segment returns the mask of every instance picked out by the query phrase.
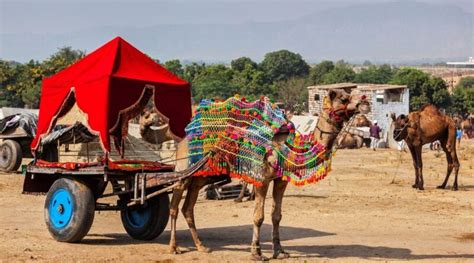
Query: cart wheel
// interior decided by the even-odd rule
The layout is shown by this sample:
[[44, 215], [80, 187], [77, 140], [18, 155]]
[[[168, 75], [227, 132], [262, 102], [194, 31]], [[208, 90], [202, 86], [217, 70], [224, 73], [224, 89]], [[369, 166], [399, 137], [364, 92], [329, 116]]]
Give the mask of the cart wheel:
[[20, 167], [22, 160], [22, 150], [20, 145], [17, 141], [11, 140], [4, 140], [0, 145], [0, 170], [7, 171], [16, 171]]
[[45, 203], [45, 219], [49, 232], [57, 241], [64, 242], [79, 242], [89, 231], [93, 221], [94, 217], [95, 200], [92, 192], [87, 185], [77, 180], [68, 178], [60, 178], [54, 182], [48, 192]]
[[147, 203], [143, 206], [138, 205], [121, 210], [121, 215], [122, 223], [126, 231], [132, 238], [140, 240], [151, 240], [159, 236], [165, 230], [169, 217], [169, 199], [168, 194], [162, 194], [157, 197], [147, 201]]

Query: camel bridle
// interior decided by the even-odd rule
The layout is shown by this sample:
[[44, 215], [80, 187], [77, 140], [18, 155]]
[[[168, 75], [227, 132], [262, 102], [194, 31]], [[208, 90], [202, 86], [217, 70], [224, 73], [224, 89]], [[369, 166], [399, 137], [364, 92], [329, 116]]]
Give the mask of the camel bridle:
[[395, 135], [396, 132], [399, 135], [395, 136], [394, 136], [394, 140], [397, 140], [401, 135], [404, 130], [408, 127], [409, 127], [409, 123], [407, 120], [407, 123], [400, 128], [394, 128], [394, 135]]

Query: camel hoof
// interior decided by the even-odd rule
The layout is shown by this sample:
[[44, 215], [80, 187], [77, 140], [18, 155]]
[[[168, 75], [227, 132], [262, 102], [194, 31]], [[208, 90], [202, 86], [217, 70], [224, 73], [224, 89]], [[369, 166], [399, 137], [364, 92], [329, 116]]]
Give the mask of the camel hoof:
[[290, 257], [290, 254], [286, 252], [283, 250], [277, 250], [279, 251], [275, 251], [273, 255], [273, 259], [286, 259]]
[[170, 250], [170, 254], [178, 255], [183, 253], [182, 252], [178, 247], [171, 247]]
[[256, 254], [252, 254], [250, 259], [253, 261], [269, 261], [269, 258], [266, 257], [262, 255]]
[[458, 191], [458, 186], [453, 186], [452, 189], [452, 191]]
[[420, 190], [424, 190], [424, 188], [425, 187], [421, 186], [417, 188]]
[[445, 189], [445, 186], [444, 185], [441, 185], [437, 186], [437, 189]]
[[414, 184], [413, 183], [412, 188], [418, 188], [418, 185], [416, 184]]
[[212, 249], [209, 248], [204, 246], [199, 246], [197, 249], [199, 252], [208, 253], [212, 252]]
[[242, 198], [241, 198], [234, 199], [234, 202], [238, 203], [242, 202]]

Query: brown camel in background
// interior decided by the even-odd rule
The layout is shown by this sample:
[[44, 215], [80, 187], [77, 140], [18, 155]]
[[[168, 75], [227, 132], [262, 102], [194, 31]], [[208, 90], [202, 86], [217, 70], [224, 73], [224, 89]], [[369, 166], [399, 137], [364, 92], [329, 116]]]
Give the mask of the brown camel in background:
[[362, 114], [355, 117], [353, 122], [352, 125], [356, 127], [368, 127], [372, 126], [372, 122], [364, 115]]
[[463, 134], [469, 139], [474, 137], [474, 117], [469, 116], [464, 120], [461, 123], [461, 129], [463, 130]]
[[433, 105], [426, 105], [419, 110], [411, 113], [407, 116], [403, 115], [396, 117], [394, 113], [391, 116], [394, 123], [394, 129], [393, 138], [397, 141], [405, 140], [406, 143], [411, 153], [415, 170], [415, 183], [412, 187], [424, 190], [424, 183], [422, 171], [422, 145], [439, 140], [442, 148], [446, 155], [447, 163], [447, 173], [444, 182], [437, 188], [444, 189], [454, 168], [455, 177], [452, 189], [458, 191], [458, 172], [460, 166], [456, 152], [456, 128], [453, 119], [439, 112], [438, 108]]
[[173, 140], [177, 138], [172, 134], [165, 118], [164, 118], [154, 109], [144, 109], [140, 115], [139, 120], [140, 134], [143, 140], [149, 143], [154, 144], [161, 144], [166, 141]]
[[[288, 182], [276, 176], [276, 171], [271, 164], [276, 163], [276, 158], [275, 154], [269, 154], [265, 160], [264, 175], [265, 179], [262, 187], [256, 188], [253, 235], [251, 246], [251, 251], [252, 259], [257, 260], [266, 260], [267, 258], [262, 255], [260, 244], [260, 229], [263, 223], [264, 217], [264, 204], [269, 185], [273, 180], [273, 207], [272, 211], [273, 235], [272, 241], [273, 245], [273, 258], [286, 258], [290, 255], [284, 251], [280, 243], [279, 226], [282, 216], [282, 199]], [[330, 150], [336, 138], [343, 126], [343, 121], [347, 121], [351, 116], [358, 112], [361, 105], [365, 105], [365, 109], [369, 109], [366, 101], [361, 102], [359, 98], [353, 97], [343, 91], [330, 90], [328, 98], [329, 110], [336, 114], [337, 121], [331, 119], [326, 111], [322, 113], [315, 131], [316, 139]], [[198, 236], [194, 218], [194, 209], [199, 191], [209, 180], [205, 177], [199, 176], [189, 178], [173, 190], [173, 195], [170, 210], [171, 226], [170, 247], [171, 253], [181, 253], [176, 243], [176, 221], [178, 213], [179, 204], [185, 190], [188, 190], [184, 204], [181, 210], [188, 224], [194, 242], [198, 251], [207, 252], [211, 250], [203, 245]], [[176, 170], [181, 171], [188, 168], [188, 143], [186, 139], [178, 144]], [[276, 147], [280, 147], [286, 141], [288, 134], [278, 134], [274, 136], [272, 144]]]
[[[344, 148], [353, 149], [358, 149], [362, 147], [364, 142], [364, 138], [356, 133], [352, 133], [353, 129], [349, 129], [349, 131], [345, 134], [339, 138], [338, 142], [340, 150], [341, 149], [346, 149]], [[353, 122], [351, 123], [351, 127], [370, 127], [372, 124], [370, 120], [368, 120], [366, 116], [361, 114], [355, 117]]]

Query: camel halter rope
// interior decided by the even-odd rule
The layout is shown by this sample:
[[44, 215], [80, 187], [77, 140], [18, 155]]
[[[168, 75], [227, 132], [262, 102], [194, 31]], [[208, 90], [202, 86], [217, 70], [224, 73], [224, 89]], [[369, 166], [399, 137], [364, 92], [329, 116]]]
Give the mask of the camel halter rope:
[[402, 131], [406, 129], [407, 128], [409, 123], [407, 122], [403, 127], [399, 128], [394, 128], [394, 135], [396, 131], [397, 133], [398, 131], [398, 135], [394, 137], [395, 142], [401, 135]]
[[[338, 109], [333, 109], [332, 107], [324, 106], [322, 110], [327, 112], [329, 118], [326, 118], [321, 115], [315, 127], [321, 132], [320, 137], [321, 140], [324, 133], [325, 134], [336, 135], [335, 142], [331, 148], [331, 156], [335, 154], [339, 148], [340, 144], [339, 143], [341, 136], [345, 136], [341, 139], [344, 140], [348, 133], [348, 129], [353, 123], [357, 115], [353, 115], [342, 128], [338, 129], [339, 131], [328, 132], [321, 129], [318, 125], [321, 118], [324, 118], [327, 122], [331, 124], [336, 125], [343, 123], [343, 119], [336, 113], [343, 111], [345, 116], [348, 117], [349, 113], [347, 109], [347, 104]], [[325, 101], [324, 105], [328, 105], [326, 101]]]

